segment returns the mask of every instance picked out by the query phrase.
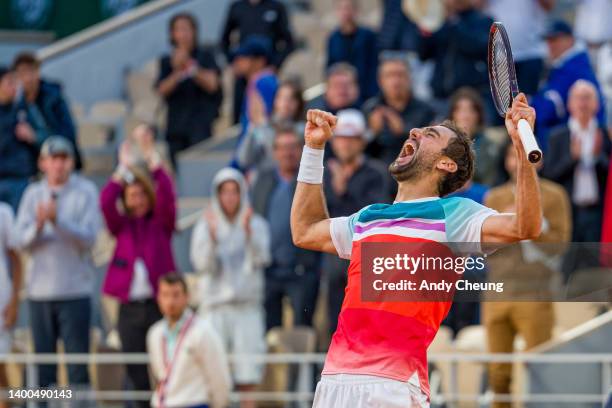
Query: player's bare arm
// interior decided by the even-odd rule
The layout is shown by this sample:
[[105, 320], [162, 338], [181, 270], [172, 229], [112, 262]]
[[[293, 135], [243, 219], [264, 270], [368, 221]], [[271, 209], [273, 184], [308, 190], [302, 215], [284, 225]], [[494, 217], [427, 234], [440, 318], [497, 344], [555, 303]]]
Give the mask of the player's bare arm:
[[[299, 177], [292, 204], [290, 221], [293, 241], [296, 246], [306, 249], [336, 254], [336, 250], [333, 244], [330, 233], [330, 221], [322, 187], [322, 183], [300, 181]], [[336, 117], [330, 113], [319, 110], [308, 110], [305, 131], [305, 147], [313, 149], [313, 153], [322, 155], [326, 143], [332, 136], [332, 131], [336, 123]]]
[[482, 243], [509, 243], [527, 239], [533, 239], [539, 236], [541, 230], [542, 214], [538, 176], [535, 167], [528, 159], [517, 129], [517, 124], [520, 119], [526, 119], [533, 129], [535, 119], [535, 110], [528, 105], [525, 95], [521, 93], [514, 100], [511, 109], [506, 113], [505, 124], [517, 154], [518, 162], [515, 201], [516, 212], [492, 216], [486, 219], [482, 228]]

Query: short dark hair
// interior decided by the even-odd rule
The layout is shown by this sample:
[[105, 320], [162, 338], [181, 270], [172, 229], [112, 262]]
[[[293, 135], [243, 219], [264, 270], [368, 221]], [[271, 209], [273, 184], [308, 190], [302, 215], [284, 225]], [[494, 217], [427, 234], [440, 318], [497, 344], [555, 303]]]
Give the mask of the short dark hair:
[[35, 68], [39, 68], [40, 64], [40, 62], [35, 55], [29, 52], [24, 52], [17, 55], [13, 63], [13, 69], [15, 69], [19, 66], [22, 65], [27, 65], [31, 66]]
[[159, 284], [164, 283], [170, 285], [180, 285], [186, 294], [188, 294], [189, 293], [187, 284], [185, 280], [181, 274], [173, 272], [165, 275], [162, 275], [159, 279]]
[[381, 75], [382, 67], [387, 63], [399, 63], [405, 68], [408, 75], [411, 75], [411, 69], [408, 58], [408, 54], [406, 52], [392, 51], [382, 51], [379, 56], [377, 75]]
[[455, 137], [451, 138], [448, 143], [447, 147], [442, 150], [442, 155], [446, 156], [453, 160], [457, 165], [457, 169], [454, 173], [449, 173], [440, 180], [438, 184], [438, 190], [440, 197], [445, 196], [459, 189], [464, 186], [466, 182], [472, 178], [474, 171], [474, 153], [472, 149], [472, 141], [470, 137], [453, 122], [448, 120], [439, 125], [445, 127], [455, 133]]
[[354, 82], [356, 83], [358, 78], [357, 69], [356, 71], [355, 67], [345, 62], [337, 62], [332, 65], [327, 69], [326, 74], [326, 78], [327, 80], [331, 77], [338, 74], [351, 76]]
[[175, 46], [176, 45], [172, 35], [172, 32], [177, 21], [183, 19], [187, 21], [191, 26], [194, 32], [194, 36], [193, 40], [194, 42], [193, 46], [196, 47], [198, 40], [198, 23], [194, 15], [190, 13], [186, 12], [182, 12], [176, 14], [172, 16], [169, 22], [168, 28], [171, 46]]
[[296, 123], [287, 120], [277, 123], [274, 127], [275, 132], [273, 144], [276, 148], [276, 143], [278, 136], [286, 134], [291, 134], [295, 136], [299, 141], [300, 136], [296, 128]]

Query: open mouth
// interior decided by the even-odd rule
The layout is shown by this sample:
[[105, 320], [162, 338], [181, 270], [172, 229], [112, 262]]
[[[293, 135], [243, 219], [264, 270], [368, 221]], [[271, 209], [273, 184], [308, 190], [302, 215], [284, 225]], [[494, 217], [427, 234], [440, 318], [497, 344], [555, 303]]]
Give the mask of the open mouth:
[[399, 155], [396, 160], [396, 163], [401, 166], [405, 165], [412, 161], [412, 160], [416, 154], [418, 148], [418, 144], [413, 140], [408, 140], [404, 145]]

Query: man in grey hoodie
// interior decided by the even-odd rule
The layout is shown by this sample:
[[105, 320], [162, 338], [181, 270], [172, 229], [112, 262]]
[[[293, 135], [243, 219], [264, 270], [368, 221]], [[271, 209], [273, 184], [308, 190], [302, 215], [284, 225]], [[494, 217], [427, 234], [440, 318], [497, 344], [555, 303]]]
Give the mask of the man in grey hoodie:
[[[93, 183], [72, 172], [74, 165], [74, 152], [71, 142], [62, 137], [52, 136], [42, 144], [39, 164], [44, 176], [41, 181], [31, 184], [26, 190], [19, 208], [15, 228], [16, 246], [30, 256], [27, 274], [26, 289], [29, 302], [31, 329], [36, 353], [57, 353], [56, 344], [58, 338], [62, 339], [66, 353], [85, 353], [89, 352], [90, 302], [93, 286], [93, 268], [90, 257], [90, 251], [94, 244], [101, 225], [97, 190]], [[68, 365], [68, 375], [71, 387], [87, 387], [90, 382], [86, 365]], [[57, 383], [56, 365], [41, 365], [39, 369], [39, 386], [46, 387]]]

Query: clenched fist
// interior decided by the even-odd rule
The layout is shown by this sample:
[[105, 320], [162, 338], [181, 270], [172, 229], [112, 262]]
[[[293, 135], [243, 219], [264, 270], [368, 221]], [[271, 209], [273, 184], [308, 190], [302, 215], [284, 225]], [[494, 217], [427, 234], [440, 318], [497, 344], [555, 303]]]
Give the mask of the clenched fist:
[[323, 149], [326, 142], [328, 140], [332, 137], [332, 132], [337, 122], [337, 117], [331, 113], [320, 110], [312, 109], [307, 111], [307, 120], [305, 128], [305, 142], [307, 146], [316, 149]]

